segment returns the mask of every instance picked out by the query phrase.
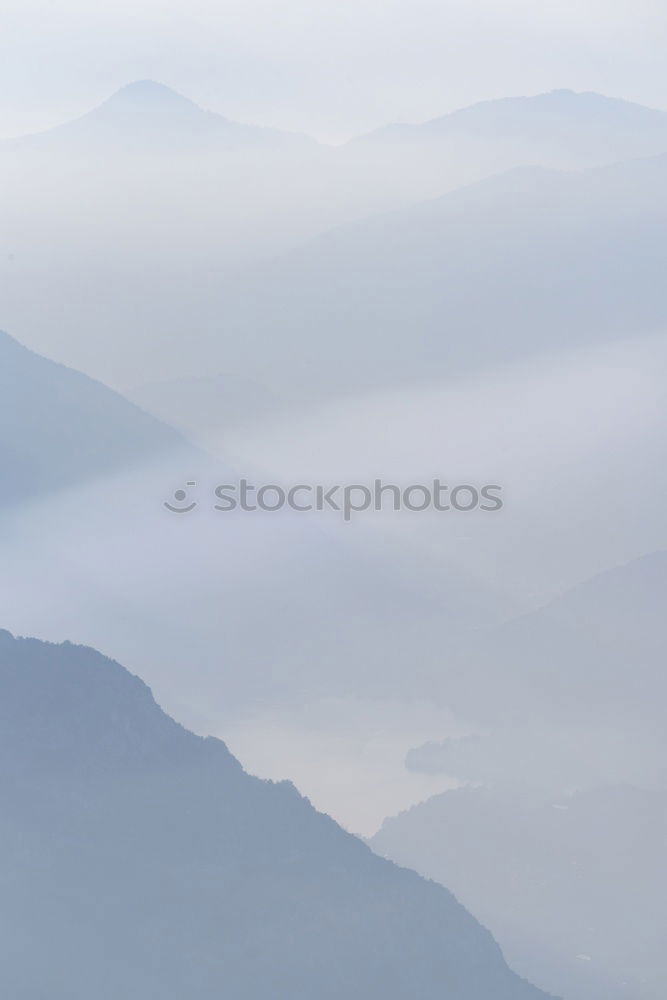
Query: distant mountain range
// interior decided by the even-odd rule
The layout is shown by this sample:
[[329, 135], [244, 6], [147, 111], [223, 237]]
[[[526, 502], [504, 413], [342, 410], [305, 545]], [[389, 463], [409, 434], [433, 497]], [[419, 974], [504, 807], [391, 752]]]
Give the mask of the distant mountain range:
[[413, 385], [567, 349], [660, 331], [667, 323], [667, 296], [661, 274], [667, 247], [667, 155], [571, 174], [537, 168], [514, 170], [412, 208], [380, 216], [333, 231], [249, 274], [219, 297], [219, 322], [190, 345], [200, 367], [212, 363], [254, 378], [288, 398], [314, 399], [395, 385]]
[[355, 139], [355, 143], [411, 144], [416, 143], [444, 143], [469, 139], [498, 142], [514, 141], [533, 145], [534, 156], [540, 157], [548, 152], [557, 157], [603, 158], [607, 162], [632, 156], [647, 156], [667, 151], [667, 112], [590, 92], [575, 92], [566, 88], [531, 96], [517, 96], [481, 102], [419, 124], [391, 124]]
[[239, 123], [204, 109], [165, 85], [149, 80], [141, 80], [126, 85], [96, 108], [79, 118], [41, 133], [21, 137], [0, 143], [0, 150], [66, 150], [92, 153], [99, 149], [116, 153], [163, 152], [203, 153], [249, 147], [259, 147], [265, 151], [272, 147], [293, 147], [315, 145], [315, 141], [305, 136], [273, 129]]
[[664, 950], [667, 886], [664, 851], [667, 834], [667, 792], [665, 788], [618, 785], [585, 789], [572, 793], [551, 794], [514, 786], [505, 787], [469, 787], [441, 794], [386, 822], [370, 843], [377, 852], [451, 887], [459, 899], [481, 917], [498, 937], [509, 963], [541, 985], [571, 1000], [663, 1000], [667, 986], [667, 965]]
[[317, 812], [287, 783], [271, 784], [248, 776], [219, 740], [194, 737], [162, 713], [143, 684], [118, 665], [87, 648], [16, 639], [0, 631], [0, 776], [3, 889], [0, 899], [0, 985], [4, 996], [25, 1000], [87, 1000], [97, 998], [218, 1000], [222, 995], [247, 1000], [404, 1000], [418, 996], [422, 1000], [538, 1000], [546, 995], [511, 973], [490, 934], [444, 889], [373, 855], [369, 848]]
[[[6, 285], [0, 325], [19, 332], [23, 342], [117, 386], [143, 386], [224, 371], [266, 387], [269, 397], [301, 400], [423, 380], [583, 343], [661, 329], [666, 313], [661, 276], [665, 249], [667, 113], [596, 95], [563, 92], [483, 103], [423, 125], [399, 128], [397, 142], [374, 137], [338, 148], [229, 121], [148, 80], [130, 85], [75, 122], [0, 146], [0, 206], [5, 224], [0, 242], [0, 280]], [[79, 280], [84, 265], [90, 278], [84, 295]]]
[[[546, 155], [551, 165], [567, 162], [589, 165], [637, 156], [647, 156], [667, 152], [667, 112], [595, 93], [562, 89], [531, 96], [520, 96], [484, 101], [418, 124], [389, 124], [348, 142], [349, 150], [379, 146], [409, 149], [427, 142], [431, 149], [421, 151], [426, 155], [438, 156], [438, 147], [448, 147], [449, 155], [458, 155], [467, 141], [494, 144], [496, 155], [505, 156], [511, 143], [524, 154], [523, 164], [542, 163]], [[87, 143], [92, 150], [99, 143], [118, 143], [118, 150], [134, 151], [172, 145], [185, 151], [241, 148], [245, 146], [307, 148], [318, 145], [314, 139], [301, 134], [237, 122], [207, 110], [164, 84], [148, 79], [131, 82], [81, 117], [45, 131], [1, 141], [0, 149], [55, 146], [62, 141], [82, 150]], [[486, 155], [482, 145], [477, 152]], [[532, 153], [534, 160], [524, 159]]]

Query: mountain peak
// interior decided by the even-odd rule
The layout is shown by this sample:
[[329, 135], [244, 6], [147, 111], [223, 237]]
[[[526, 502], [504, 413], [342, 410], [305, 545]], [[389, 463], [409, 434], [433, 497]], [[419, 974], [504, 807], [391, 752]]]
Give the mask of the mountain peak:
[[126, 112], [200, 112], [201, 110], [196, 104], [166, 85], [149, 79], [132, 82], [122, 87], [111, 96], [102, 106], [107, 110]]
[[205, 109], [165, 84], [149, 79], [140, 79], [124, 85], [99, 105], [77, 118], [44, 132], [5, 141], [15, 148], [58, 142], [63, 150], [98, 150], [123, 152], [179, 150], [184, 152], [192, 149], [227, 150], [232, 148], [271, 146], [284, 148], [316, 145], [315, 140], [303, 135], [261, 126], [248, 125], [228, 119], [217, 112]]

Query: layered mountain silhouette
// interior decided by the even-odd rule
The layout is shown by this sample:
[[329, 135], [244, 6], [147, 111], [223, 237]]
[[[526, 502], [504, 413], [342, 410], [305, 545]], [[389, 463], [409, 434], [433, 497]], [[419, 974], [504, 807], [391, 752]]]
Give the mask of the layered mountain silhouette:
[[[406, 765], [415, 772], [446, 775], [471, 785], [435, 797], [385, 822], [371, 843], [379, 853], [446, 884], [496, 933], [511, 964], [538, 985], [574, 1000], [658, 1000], [664, 995], [667, 973], [661, 930], [666, 919], [663, 853], [667, 828], [664, 652], [666, 636], [661, 597], [667, 581], [667, 554], [659, 551], [592, 578], [536, 612], [493, 629], [476, 631], [458, 644], [450, 642], [434, 675], [441, 697], [472, 725], [469, 735], [424, 744], [407, 753]], [[513, 905], [503, 907], [509, 894]]]
[[657, 332], [667, 321], [667, 299], [661, 278], [667, 228], [667, 156], [579, 172], [522, 168], [467, 187], [434, 201], [337, 230], [257, 270], [220, 301], [219, 328], [206, 339], [204, 357], [223, 359], [233, 369], [302, 399], [417, 383], [610, 340]]
[[[25, 342], [121, 388], [225, 372], [260, 385], [277, 398], [309, 398], [421, 380], [565, 346], [659, 329], [665, 317], [661, 278], [665, 230], [665, 113], [595, 95], [566, 92], [490, 102], [414, 128], [446, 138], [426, 142], [358, 142], [338, 150], [229, 122], [156, 83], [139, 82], [124, 88], [89, 115], [44, 134], [6, 145], [1, 199], [6, 223], [0, 253], [0, 278], [7, 286], [0, 326], [19, 331]], [[588, 169], [592, 166], [663, 152], [650, 159]], [[86, 294], [79, 287], [82, 267], [88, 270]], [[270, 151], [288, 149], [295, 155], [273, 157]], [[574, 175], [553, 168], [587, 167]]]
[[248, 147], [297, 147], [303, 145], [315, 145], [314, 140], [298, 134], [235, 122], [213, 112], [207, 111], [169, 87], [151, 80], [140, 80], [124, 86], [99, 106], [81, 117], [42, 133], [4, 141], [4, 148], [10, 150], [31, 149], [93, 152], [97, 149], [113, 153], [130, 152], [205, 152]]
[[[118, 659], [132, 660], [149, 680], [160, 683], [171, 703], [193, 706], [189, 720], [233, 718], [256, 707], [306, 703], [325, 697], [386, 697], [388, 690], [403, 689], [405, 669], [426, 632], [439, 635], [444, 624], [500, 621], [507, 613], [507, 602], [472, 574], [434, 563], [426, 568], [418, 553], [350, 533], [340, 514], [216, 510], [215, 487], [247, 477], [255, 486], [276, 481], [251, 467], [229, 468], [229, 462], [202, 454], [172, 430], [98, 382], [37, 355], [6, 335], [0, 338], [0, 454], [3, 476], [0, 558], [4, 567], [3, 606], [19, 630], [41, 636], [79, 635], [90, 644], [107, 647]], [[203, 407], [209, 403], [196, 382], [187, 392]]]
[[660, 1000], [666, 994], [667, 972], [662, 931], [666, 918], [667, 880], [663, 858], [667, 827], [667, 793], [663, 787], [604, 786], [557, 794], [509, 785], [497, 787], [468, 787], [439, 795], [386, 822], [370, 843], [379, 853], [451, 887], [462, 902], [480, 916], [496, 934], [511, 964], [535, 982], [572, 1000]]
[[37, 497], [172, 456], [176, 459], [196, 456], [195, 450], [177, 433], [102, 384], [28, 350], [7, 334], [0, 332], [0, 461], [2, 465], [3, 488], [0, 507]]
[[4, 631], [0, 635], [0, 792], [3, 804], [0, 826], [4, 876], [0, 908], [0, 982], [3, 994], [21, 1000], [84, 1000], [122, 997], [207, 1000], [224, 996], [253, 1000], [441, 998], [456, 1000], [536, 1000], [546, 995], [511, 973], [490, 934], [444, 889], [373, 855], [369, 848], [312, 808], [289, 783], [270, 784], [248, 776], [219, 740], [195, 737], [163, 714], [142, 682], [91, 649], [16, 639]]

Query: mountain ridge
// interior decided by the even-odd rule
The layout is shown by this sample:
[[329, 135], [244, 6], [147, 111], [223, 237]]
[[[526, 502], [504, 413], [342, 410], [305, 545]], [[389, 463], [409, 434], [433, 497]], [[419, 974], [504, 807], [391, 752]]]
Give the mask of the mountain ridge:
[[[611, 97], [592, 91], [575, 91], [569, 88], [558, 88], [533, 95], [519, 95], [478, 101], [447, 113], [414, 123], [402, 122], [390, 123], [354, 138], [352, 142], [371, 140], [427, 137], [440, 138], [457, 133], [493, 134], [497, 136], [502, 130], [506, 136], [512, 135], [511, 128], [521, 124], [529, 129], [545, 125], [550, 121], [552, 127], [561, 118], [575, 125], [581, 116], [586, 116], [586, 127], [601, 131], [616, 120], [616, 125], [643, 126], [667, 130], [667, 111], [624, 99]], [[546, 115], [546, 121], [540, 121], [539, 115]]]
[[[451, 996], [464, 1000], [547, 1000], [544, 994], [510, 972], [491, 936], [447, 891], [373, 855], [368, 847], [311, 807], [290, 784], [265, 782], [247, 775], [219, 740], [201, 739], [167, 720], [143, 685], [115, 663], [86, 648], [15, 639], [7, 632], [0, 633], [0, 788], [4, 804], [0, 833], [3, 856], [12, 876], [0, 902], [0, 983], [8, 995], [35, 1000], [47, 993], [56, 1000], [122, 996], [135, 1000], [157, 993], [166, 1000], [214, 1000], [222, 989], [245, 1000], [335, 1000], [341, 996], [395, 1000]], [[118, 703], [131, 690], [155, 721], [153, 728], [128, 726], [127, 708]], [[38, 736], [38, 753], [28, 752]]]

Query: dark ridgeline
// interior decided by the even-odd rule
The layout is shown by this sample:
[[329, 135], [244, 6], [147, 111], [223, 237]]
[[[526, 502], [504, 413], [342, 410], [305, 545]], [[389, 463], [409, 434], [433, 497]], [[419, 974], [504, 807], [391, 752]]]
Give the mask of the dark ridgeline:
[[265, 783], [246, 774], [221, 741], [197, 737], [164, 715], [141, 680], [89, 648], [54, 644], [0, 634], [0, 837], [3, 889], [0, 899], [0, 994], [14, 1000], [117, 1000], [233, 998], [237, 1000], [338, 1000], [349, 997], [361, 1000], [538, 1000], [546, 995], [511, 973], [490, 934], [444, 889], [373, 855], [368, 847], [312, 808], [289, 783]]

